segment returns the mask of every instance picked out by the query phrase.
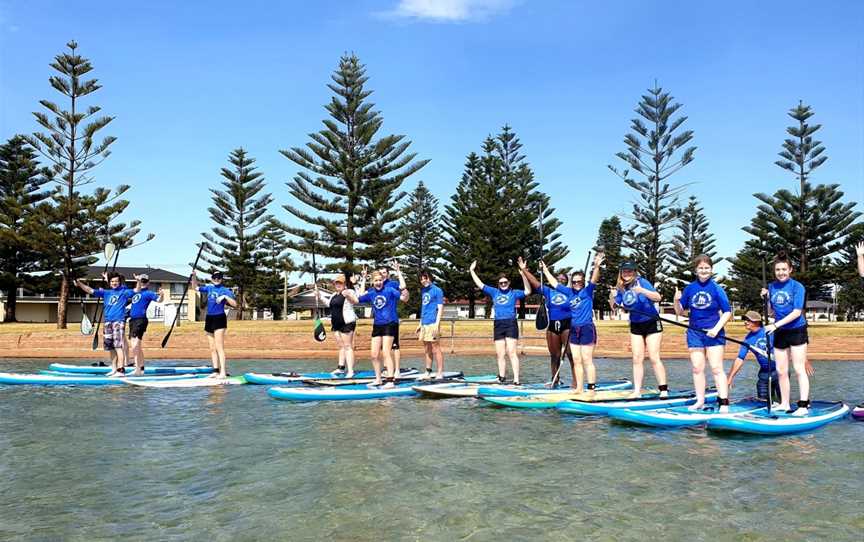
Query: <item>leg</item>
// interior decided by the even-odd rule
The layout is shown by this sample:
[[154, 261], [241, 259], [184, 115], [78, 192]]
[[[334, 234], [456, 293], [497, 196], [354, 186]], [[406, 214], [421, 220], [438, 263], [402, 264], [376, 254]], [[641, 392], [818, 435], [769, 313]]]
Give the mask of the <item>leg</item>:
[[645, 353], [645, 340], [641, 335], [631, 334], [631, 344], [633, 368], [633, 392], [630, 397], [637, 398], [641, 396], [641, 390], [644, 377], [644, 367], [643, 365]]
[[791, 355], [791, 359], [794, 371], [796, 375], [799, 388], [799, 397], [801, 401], [808, 401], [810, 388], [809, 378], [806, 371], [806, 365], [808, 344], [803, 344], [790, 347]]
[[440, 345], [440, 341], [437, 340], [432, 343], [432, 349], [436, 362], [436, 378], [440, 379], [443, 378], [444, 368], [444, 363], [443, 352]]
[[499, 379], [504, 379], [506, 376], [506, 339], [499, 339], [494, 341], [496, 353], [496, 357], [498, 369], [498, 373]]
[[379, 358], [382, 346], [382, 337], [378, 336], [379, 337], [372, 337], [370, 345], [370, 350], [371, 360], [375, 376], [374, 385], [382, 385], [381, 374], [381, 364]]
[[661, 360], [660, 353], [662, 342], [662, 333], [654, 333], [645, 337], [646, 347], [651, 362], [655, 377], [662, 395], [666, 396], [667, 382], [665, 367]]
[[724, 353], [725, 347], [721, 345], [707, 347], [707, 358], [712, 374], [715, 385], [718, 390], [718, 395], [719, 399], [724, 400], [728, 399], [728, 383], [723, 366]]
[[694, 410], [700, 409], [704, 406], [706, 382], [704, 371], [706, 359], [704, 348], [689, 348], [693, 379], [696, 396], [696, 403], [689, 407]]
[[550, 356], [551, 386], [555, 387], [560, 379], [560, 365], [561, 349], [560, 336], [550, 330], [546, 330], [546, 336], [547, 346]]
[[593, 361], [593, 352], [595, 345], [591, 344], [589, 345], [582, 345], [579, 347], [581, 360], [585, 371], [586, 379], [589, 389], [593, 390], [596, 383], [596, 368]]
[[775, 361], [781, 395], [779, 410], [790, 410], [790, 403], [791, 387], [789, 377], [789, 359], [790, 349], [775, 349], [774, 350]]
[[393, 336], [383, 336], [381, 339], [381, 348], [384, 360], [384, 364], [388, 371], [389, 378], [392, 379], [398, 376], [394, 368], [394, 360], [392, 354], [392, 350]]
[[338, 352], [338, 356], [337, 369], [343, 369], [345, 366], [345, 354], [344, 341], [342, 333], [336, 330], [335, 335], [336, 341], [339, 348]]
[[573, 356], [571, 345], [569, 341], [571, 331], [569, 327], [562, 332], [560, 338], [562, 349], [561, 361], [563, 361], [565, 357], [569, 362], [572, 376], [571, 387], [576, 383], [576, 366], [574, 360], [574, 354]]
[[143, 358], [141, 345], [142, 341], [138, 337], [133, 337], [130, 341], [130, 346], [133, 363], [134, 361], [135, 369], [133, 375], [140, 376], [143, 372]]
[[210, 351], [211, 359], [211, 363], [213, 368], [213, 372], [211, 376], [219, 374], [219, 359], [218, 354], [216, 348], [215, 338], [213, 333], [209, 332], [206, 334]]
[[219, 361], [219, 374], [221, 378], [227, 378], [227, 362], [224, 347], [225, 339], [227, 328], [223, 328], [221, 329], [215, 330], [214, 335], [216, 349]]
[[431, 373], [432, 369], [433, 359], [433, 347], [434, 343], [430, 341], [424, 341], [424, 360], [426, 373]]
[[579, 345], [572, 345], [571, 348], [574, 348], [576, 354], [574, 358], [574, 379], [571, 387], [581, 393], [585, 388], [585, 367], [583, 362], [582, 351], [583, 346]]
[[112, 331], [117, 359], [118, 372], [123, 372], [126, 366], [127, 354], [127, 346], [125, 336], [125, 327], [122, 322], [118, 323], [112, 323]]
[[517, 339], [509, 337], [505, 339], [506, 351], [509, 358], [514, 378], [514, 383], [520, 383], [520, 364], [517, 352], [517, 345], [518, 341]]
[[400, 376], [401, 357], [399, 335], [399, 324], [398, 321], [395, 325], [395, 334], [392, 341], [391, 354], [392, 352], [392, 359], [391, 376], [396, 377]]
[[352, 331], [347, 333], [343, 333], [342, 336], [343, 340], [344, 356], [347, 367], [346, 377], [350, 378], [354, 376], [355, 357], [354, 348], [354, 339], [355, 333]]

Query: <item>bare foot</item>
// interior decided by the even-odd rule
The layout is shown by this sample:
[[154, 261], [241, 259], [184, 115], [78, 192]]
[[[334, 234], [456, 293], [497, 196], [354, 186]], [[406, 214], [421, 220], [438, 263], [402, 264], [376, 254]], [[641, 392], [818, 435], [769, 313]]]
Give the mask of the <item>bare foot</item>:
[[636, 390], [627, 397], [631, 399], [636, 399], [641, 398], [641, 392], [640, 390]]

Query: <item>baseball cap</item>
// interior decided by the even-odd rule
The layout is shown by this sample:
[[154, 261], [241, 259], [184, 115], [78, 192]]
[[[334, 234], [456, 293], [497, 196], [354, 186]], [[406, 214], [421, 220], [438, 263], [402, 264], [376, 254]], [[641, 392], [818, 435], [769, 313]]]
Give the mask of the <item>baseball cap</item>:
[[334, 283], [342, 283], [344, 284], [346, 282], [345, 277], [343, 274], [339, 274], [334, 277], [332, 281]]
[[620, 270], [630, 270], [634, 271], [638, 268], [637, 267], [635, 263], [631, 261], [625, 261], [620, 264]]
[[149, 276], [146, 274], [140, 274], [138, 277], [140, 281], [145, 282], [149, 282]]
[[212, 279], [223, 279], [224, 277], [223, 273], [220, 271], [215, 271], [211, 276]]
[[752, 311], [745, 312], [744, 319], [752, 322], [760, 322], [761, 324], [762, 319], [760, 314], [758, 312], [754, 311], [750, 310]]

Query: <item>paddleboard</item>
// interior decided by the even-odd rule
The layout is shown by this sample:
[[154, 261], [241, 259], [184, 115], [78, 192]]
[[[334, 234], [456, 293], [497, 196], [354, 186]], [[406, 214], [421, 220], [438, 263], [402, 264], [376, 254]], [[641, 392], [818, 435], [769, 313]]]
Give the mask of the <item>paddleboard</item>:
[[609, 416], [615, 420], [640, 425], [655, 427], [667, 427], [671, 428], [701, 425], [713, 419], [726, 418], [735, 415], [755, 411], [765, 407], [765, 401], [752, 398], [746, 398], [730, 404], [728, 413], [719, 413], [719, 405], [714, 403], [697, 411], [691, 411], [686, 407], [679, 407], [650, 410], [616, 409], [609, 411]]
[[860, 421], [864, 421], [864, 403], [863, 403], [853, 408], [851, 414], [853, 418]]
[[[304, 384], [312, 386], [349, 386], [363, 384], [371, 384], [374, 380], [374, 375], [370, 378], [336, 379], [329, 378], [323, 379], [308, 379], [302, 380]], [[396, 382], [415, 382], [426, 376], [414, 371], [414, 373], [402, 373], [401, 376], [396, 378]], [[443, 379], [451, 379], [463, 377], [463, 372], [443, 372]]]
[[479, 384], [460, 382], [447, 382], [449, 383], [431, 384], [415, 385], [412, 389], [424, 397], [435, 398], [475, 397], [477, 397], [477, 391], [479, 388]]
[[849, 412], [849, 407], [841, 402], [812, 401], [808, 415], [798, 416], [774, 409], [769, 414], [766, 408], [725, 418], [708, 420], [707, 425], [709, 430], [736, 432], [764, 435], [779, 435], [797, 433], [816, 429], [846, 416]]
[[268, 394], [275, 399], [297, 401], [321, 401], [354, 400], [375, 399], [402, 396], [413, 396], [417, 394], [412, 388], [413, 382], [395, 384], [393, 388], [373, 387], [362, 384], [334, 387], [273, 387], [268, 390]]
[[[645, 395], [639, 398], [592, 402], [577, 400], [569, 400], [563, 401], [556, 405], [557, 409], [563, 412], [582, 415], [607, 415], [611, 410], [620, 409], [628, 409], [641, 410], [676, 407], [694, 404], [696, 400], [695, 392], [689, 391], [670, 391], [667, 398], [660, 398], [659, 394]], [[714, 402], [718, 396], [716, 390], [706, 392], [706, 402]]]
[[593, 402], [625, 399], [633, 392], [625, 390], [604, 390], [591, 394], [587, 392], [555, 393], [540, 394], [517, 396], [491, 396], [479, 395], [482, 400], [496, 405], [509, 407], [529, 409], [549, 409], [554, 408], [563, 401], [572, 400], [582, 400], [588, 402]]
[[[331, 373], [322, 372], [312, 373], [301, 373], [290, 371], [286, 372], [262, 373], [245, 373], [244, 376], [249, 384], [265, 385], [300, 384], [309, 379], [327, 379], [341, 381], [345, 381], [349, 380], [343, 375], [334, 375]], [[352, 378], [374, 378], [374, 371], [361, 371], [356, 373]], [[417, 373], [416, 369], [404, 369], [401, 374], [412, 374]]]
[[0, 373], [0, 384], [17, 385], [85, 385], [89, 386], [110, 385], [123, 385], [128, 383], [156, 382], [197, 379], [199, 375], [168, 375], [164, 376], [150, 375], [135, 377], [110, 377], [99, 375], [74, 374], [54, 374], [50, 375], [38, 374], [24, 374]]
[[[214, 372], [212, 366], [162, 366], [150, 365], [145, 367], [144, 374], [153, 375], [201, 374]], [[50, 363], [48, 370], [68, 373], [99, 374], [107, 374], [112, 370], [111, 367], [103, 366], [86, 366], [57, 363]], [[132, 367], [126, 367], [125, 370], [130, 373], [135, 369]]]
[[[542, 394], [568, 394], [577, 393], [570, 387], [560, 387], [551, 389], [545, 384], [525, 384], [521, 385], [499, 385], [481, 386], [478, 390], [478, 396], [484, 397], [523, 396]], [[618, 380], [599, 382], [596, 385], [596, 391], [602, 391], [623, 390], [632, 389], [632, 383], [628, 380]]]
[[208, 377], [200, 378], [166, 381], [143, 381], [139, 379], [123, 378], [124, 382], [137, 386], [151, 388], [182, 388], [205, 387], [246, 384], [244, 376], [231, 376], [227, 378], [212, 378]]

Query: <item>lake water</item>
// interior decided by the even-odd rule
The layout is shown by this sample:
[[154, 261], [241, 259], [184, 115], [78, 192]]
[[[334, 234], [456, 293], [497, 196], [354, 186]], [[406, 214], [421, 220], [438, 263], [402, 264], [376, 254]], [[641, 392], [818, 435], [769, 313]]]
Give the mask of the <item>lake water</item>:
[[[488, 406], [474, 399], [434, 400], [406, 398], [372, 401], [297, 404], [269, 399], [264, 386], [247, 386], [202, 389], [160, 390], [126, 387], [60, 388], [0, 385], [0, 540], [442, 540], [557, 540], [860, 541], [864, 538], [864, 423], [842, 420], [810, 434], [775, 438], [723, 436], [699, 430], [650, 430], [613, 423], [604, 418], [582, 418], [551, 411], [515, 411]], [[864, 399], [861, 363], [820, 361], [813, 384], [814, 398], [857, 403]], [[321, 362], [238, 361], [230, 364], [231, 372], [321, 369]], [[494, 361], [486, 358], [449, 358], [448, 367], [474, 374], [494, 372]], [[0, 360], [0, 371], [31, 372], [47, 367], [48, 360]], [[689, 365], [683, 361], [667, 362], [672, 388], [690, 387]], [[630, 377], [629, 362], [600, 360], [600, 378]], [[537, 357], [526, 360], [523, 381], [548, 379], [547, 362]], [[732, 396], [752, 394], [755, 364], [748, 362]]]

